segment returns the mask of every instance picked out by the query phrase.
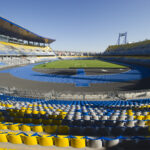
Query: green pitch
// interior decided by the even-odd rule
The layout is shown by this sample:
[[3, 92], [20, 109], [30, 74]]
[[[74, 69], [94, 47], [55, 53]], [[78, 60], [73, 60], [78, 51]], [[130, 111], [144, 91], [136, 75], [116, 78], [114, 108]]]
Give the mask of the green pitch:
[[103, 61], [99, 60], [57, 60], [59, 61], [55, 61], [43, 64], [38, 65], [33, 68], [38, 69], [43, 69], [41, 68], [45, 69], [43, 68], [47, 69], [49, 68], [52, 69], [58, 69], [62, 68], [66, 69], [73, 68], [127, 68], [124, 66], [118, 65], [116, 64]]

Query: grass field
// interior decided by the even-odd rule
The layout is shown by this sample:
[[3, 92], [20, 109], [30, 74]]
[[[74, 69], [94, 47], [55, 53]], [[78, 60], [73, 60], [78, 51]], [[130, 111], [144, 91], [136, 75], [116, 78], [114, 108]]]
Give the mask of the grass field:
[[107, 62], [99, 60], [57, 60], [59, 61], [55, 61], [43, 64], [38, 65], [33, 68], [38, 69], [43, 69], [41, 68], [45, 69], [43, 68], [47, 69], [49, 68], [52, 69], [58, 69], [62, 68], [66, 69], [73, 68], [125, 68], [127, 67], [123, 66]]

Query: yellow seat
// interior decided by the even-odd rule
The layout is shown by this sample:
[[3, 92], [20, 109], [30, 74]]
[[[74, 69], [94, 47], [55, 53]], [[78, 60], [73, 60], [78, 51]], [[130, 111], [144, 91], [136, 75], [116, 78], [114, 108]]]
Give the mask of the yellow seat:
[[35, 110], [33, 110], [32, 113], [35, 114], [39, 114], [39, 111]]
[[21, 110], [26, 110], [26, 107], [21, 107]]
[[60, 115], [66, 115], [68, 113], [66, 112], [62, 112], [64, 111], [60, 112]]
[[127, 114], [130, 116], [133, 116], [133, 113], [131, 112]]
[[10, 104], [6, 104], [6, 107], [10, 108], [10, 107], [14, 106]]
[[39, 144], [42, 146], [53, 146], [53, 141], [52, 137], [46, 136], [42, 135], [44, 136], [38, 138]]
[[128, 111], [127, 109], [127, 115], [132, 116], [133, 116], [134, 113], [133, 112], [130, 108]]
[[5, 107], [7, 105], [3, 103], [2, 104], [1, 106]]
[[0, 133], [0, 142], [8, 142], [7, 138], [7, 134], [5, 133]]
[[57, 109], [56, 111], [63, 111], [61, 109]]
[[20, 111], [21, 113], [25, 113], [26, 109], [21, 109]]
[[20, 129], [23, 131], [31, 131], [31, 130], [30, 126], [26, 125], [22, 125]]
[[69, 139], [63, 136], [57, 136], [59, 137], [55, 137], [55, 146], [62, 147], [69, 147]]
[[129, 113], [132, 112], [132, 109], [130, 109], [126, 111]]
[[20, 136], [21, 135], [17, 135], [13, 134], [12, 135], [8, 135], [8, 139], [10, 143], [17, 144], [22, 144], [22, 140]]
[[7, 129], [7, 125], [3, 124], [0, 124], [0, 129], [2, 130], [6, 130]]
[[36, 136], [24, 136], [24, 144], [29, 145], [37, 145], [37, 140]]
[[37, 132], [43, 132], [43, 127], [40, 125], [36, 125], [38, 126], [34, 126], [32, 127], [32, 131]]
[[71, 146], [75, 148], [85, 148], [86, 145], [85, 140], [83, 137], [77, 136], [75, 137], [77, 138], [72, 138], [71, 141]]
[[8, 129], [15, 131], [19, 130], [19, 126], [16, 124], [12, 124], [8, 126]]
[[27, 114], [31, 114], [33, 112], [29, 109], [28, 109], [24, 112]]
[[42, 115], [46, 114], [46, 112], [44, 111], [40, 111], [41, 116]]
[[47, 108], [53, 109], [54, 108], [50, 106], [50, 107]]
[[62, 112], [64, 111], [60, 112], [60, 114], [59, 114], [61, 118], [59, 119], [64, 119], [67, 113], [68, 112]]
[[145, 120], [150, 120], [150, 115], [146, 115], [148, 116], [145, 116]]
[[144, 118], [144, 116], [140, 115], [141, 116], [137, 116], [137, 120], [143, 120]]
[[147, 107], [144, 105], [140, 107], [143, 109]]

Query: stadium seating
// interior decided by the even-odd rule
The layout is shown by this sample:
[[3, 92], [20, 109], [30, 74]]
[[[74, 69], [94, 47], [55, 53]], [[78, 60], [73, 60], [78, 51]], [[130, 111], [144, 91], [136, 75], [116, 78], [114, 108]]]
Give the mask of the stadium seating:
[[33, 63], [43, 61], [48, 61], [52, 59], [51, 55], [52, 56], [55, 56], [54, 52], [52, 51], [50, 47], [46, 47], [36, 46], [27, 45], [11, 43], [0, 41], [0, 66], [1, 68], [7, 66], [11, 66], [25, 64]]
[[145, 41], [133, 43], [126, 44], [120, 45], [113, 45], [108, 47], [104, 53], [104, 55], [108, 55], [123, 56], [133, 56], [137, 55], [141, 56], [141, 55], [145, 56], [150, 55], [150, 40], [145, 40]]
[[[0, 103], [0, 131], [1, 129], [0, 138], [0, 142], [9, 142], [15, 144], [19, 144], [23, 143], [27, 145], [37, 145], [38, 143], [43, 146], [50, 146], [54, 145], [58, 147], [66, 147], [71, 146], [77, 148], [83, 148], [87, 146], [99, 148], [103, 146], [110, 147], [119, 144], [120, 141], [133, 141], [139, 143], [143, 140], [149, 140], [149, 137], [144, 137], [149, 135], [150, 117], [150, 99], [131, 100], [123, 101], [125, 100], [109, 101], [75, 101], [53, 100], [35, 99], [0, 95], [1, 102]], [[43, 130], [48, 134], [43, 135]], [[35, 133], [29, 134], [28, 132], [32, 131]], [[9, 131], [6, 134], [5, 130]], [[71, 143], [68, 141], [71, 140]]]
[[26, 56], [30, 55], [29, 56], [35, 55], [33, 56], [45, 56], [49, 55], [53, 56], [55, 55], [49, 47], [44, 47], [34, 46], [24, 45], [12, 43], [8, 43], [6, 42], [0, 41], [0, 55], [19, 55], [17, 56], [22, 55], [28, 55]]
[[26, 64], [34, 63], [44, 61], [51, 61], [56, 59], [56, 57], [42, 56], [35, 56], [21, 57], [23, 56], [19, 57], [14, 56], [12, 57], [7, 56], [3, 57], [0, 57], [0, 67], [3, 67], [12, 66]]
[[[99, 148], [104, 146], [105, 147], [109, 147], [114, 146], [121, 143], [119, 141], [128, 141], [136, 143], [140, 145], [141, 141], [145, 141], [146, 142], [150, 140], [149, 136], [150, 132], [150, 99], [129, 100], [125, 101], [123, 100], [101, 101], [77, 101], [53, 100], [35, 99], [0, 95], [1, 102], [0, 103], [0, 142], [10, 142], [16, 144], [23, 143], [27, 145], [35, 145], [39, 144], [43, 146], [50, 146], [54, 145], [58, 147], [66, 147], [71, 146], [77, 148], [83, 148], [86, 146]], [[43, 136], [43, 131], [47, 133]], [[32, 134], [28, 133], [32, 131]], [[6, 133], [5, 131], [9, 131]], [[71, 143], [69, 142], [71, 139]]]

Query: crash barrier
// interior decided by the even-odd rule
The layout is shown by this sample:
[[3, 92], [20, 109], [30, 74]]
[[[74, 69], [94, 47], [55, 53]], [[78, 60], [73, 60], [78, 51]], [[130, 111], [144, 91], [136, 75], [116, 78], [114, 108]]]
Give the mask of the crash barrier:
[[1, 132], [0, 135], [1, 142], [9, 142], [13, 144], [19, 144], [34, 145], [49, 146], [65, 147], [69, 147], [70, 146], [76, 148], [83, 148], [87, 146], [88, 147], [97, 148], [106, 147], [110, 147], [115, 146], [119, 144], [124, 141], [133, 141], [137, 143], [138, 145], [138, 142], [143, 141], [149, 142], [150, 138], [150, 137], [138, 136], [134, 136], [130, 137], [120, 136], [112, 138], [106, 137], [100, 137], [76, 136], [68, 135], [70, 136], [62, 135], [41, 135], [36, 133], [32, 134], [28, 134], [23, 132], [16, 133], [8, 132]]

